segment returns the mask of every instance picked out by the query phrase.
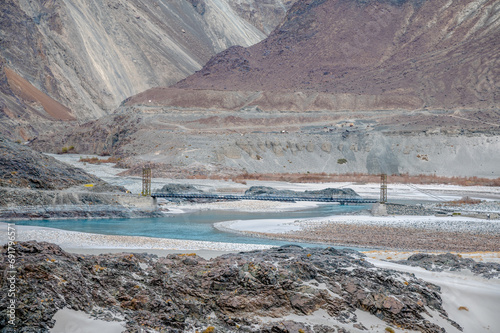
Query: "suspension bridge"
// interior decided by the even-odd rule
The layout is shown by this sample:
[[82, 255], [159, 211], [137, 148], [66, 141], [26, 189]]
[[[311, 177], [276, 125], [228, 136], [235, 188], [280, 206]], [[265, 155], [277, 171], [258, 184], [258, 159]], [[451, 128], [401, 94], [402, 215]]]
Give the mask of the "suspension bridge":
[[360, 204], [375, 203], [379, 200], [356, 197], [351, 197], [339, 196], [327, 197], [305, 196], [287, 196], [265, 195], [252, 196], [250, 195], [239, 195], [221, 194], [199, 193], [186, 193], [178, 194], [157, 192], [150, 195], [155, 199], [159, 198], [192, 199], [202, 199], [225, 200], [251, 200], [274, 201], [292, 202], [301, 201], [327, 202], [338, 203], [342, 205], [349, 204]]

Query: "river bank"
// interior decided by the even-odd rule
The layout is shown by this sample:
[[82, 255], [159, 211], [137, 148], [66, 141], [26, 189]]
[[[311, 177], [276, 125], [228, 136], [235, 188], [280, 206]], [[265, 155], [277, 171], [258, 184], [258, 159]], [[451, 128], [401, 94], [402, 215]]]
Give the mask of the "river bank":
[[387, 216], [383, 217], [356, 215], [346, 215], [317, 219], [291, 220], [239, 221], [232, 221], [217, 223], [216, 228], [228, 232], [233, 232], [260, 237], [268, 237], [282, 240], [299, 241], [312, 241], [340, 246], [362, 247], [406, 251], [447, 251], [466, 252], [487, 251], [500, 252], [500, 221], [496, 220], [492, 221], [461, 217], [409, 216]]

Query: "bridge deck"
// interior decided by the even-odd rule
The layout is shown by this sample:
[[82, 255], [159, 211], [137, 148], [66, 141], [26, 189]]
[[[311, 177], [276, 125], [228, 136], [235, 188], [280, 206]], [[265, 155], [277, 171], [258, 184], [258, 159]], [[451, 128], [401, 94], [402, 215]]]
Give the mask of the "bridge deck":
[[284, 201], [288, 202], [303, 201], [326, 202], [335, 202], [343, 204], [350, 203], [376, 203], [378, 200], [353, 197], [319, 197], [283, 196], [263, 195], [259, 196], [239, 195], [210, 194], [188, 194], [154, 193], [150, 195], [154, 198], [173, 198], [196, 199], [210, 199], [233, 200], [253, 200], [276, 201]]

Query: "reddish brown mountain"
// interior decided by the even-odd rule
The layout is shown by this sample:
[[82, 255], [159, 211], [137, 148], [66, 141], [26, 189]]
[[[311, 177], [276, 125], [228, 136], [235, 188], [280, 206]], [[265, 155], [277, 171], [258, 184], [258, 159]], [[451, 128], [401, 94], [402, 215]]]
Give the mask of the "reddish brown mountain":
[[[218, 108], [227, 101], [227, 93], [205, 91], [276, 91], [268, 96], [253, 95], [241, 105], [264, 105], [264, 109], [274, 109], [271, 99], [279, 100], [279, 104], [300, 104], [301, 109], [376, 108], [404, 108], [408, 109], [435, 108], [453, 109], [458, 108], [499, 108], [500, 36], [500, 3], [494, 0], [468, 1], [435, 0], [431, 1], [419, 0], [303, 0], [297, 2], [289, 11], [285, 19], [266, 40], [250, 47], [232, 47], [214, 57], [197, 73], [178, 83], [173, 87], [190, 90], [202, 90], [200, 97], [217, 95], [220, 102], [211, 105]], [[200, 98], [192, 98], [193, 92], [173, 91], [157, 89], [136, 96], [128, 103], [149, 101], [154, 96], [152, 103], [169, 104], [173, 100], [165, 96], [175, 94], [180, 106], [198, 106]], [[299, 97], [296, 92], [303, 92]]]

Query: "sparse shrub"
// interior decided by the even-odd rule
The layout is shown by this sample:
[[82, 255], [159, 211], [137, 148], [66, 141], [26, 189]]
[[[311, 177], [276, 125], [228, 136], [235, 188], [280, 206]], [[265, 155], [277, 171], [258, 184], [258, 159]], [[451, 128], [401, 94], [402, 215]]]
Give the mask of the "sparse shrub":
[[347, 160], [344, 158], [340, 158], [342, 159], [338, 159], [337, 162], [339, 164], [343, 164], [347, 163]]
[[202, 333], [210, 333], [215, 332], [215, 327], [211, 326], [207, 327], [204, 331], [203, 329]]
[[464, 306], [460, 306], [458, 309], [458, 310], [463, 311], [469, 311], [469, 309], [468, 308]]
[[61, 150], [61, 153], [64, 154], [68, 153], [68, 148], [67, 147], [63, 147]]
[[120, 161], [121, 159], [122, 158], [114, 157], [110, 157], [106, 159], [100, 159], [94, 156], [95, 157], [88, 157], [86, 158], [80, 157], [79, 161], [85, 163], [95, 164], [108, 163], [116, 163]]
[[480, 200], [471, 198], [467, 196], [465, 197], [463, 197], [459, 200], [458, 200], [447, 202], [444, 204], [451, 206], [459, 206], [467, 204], [478, 204], [482, 201]]
[[386, 326], [385, 331], [391, 333], [395, 333], [394, 329], [390, 328], [392, 327], [387, 327]]

